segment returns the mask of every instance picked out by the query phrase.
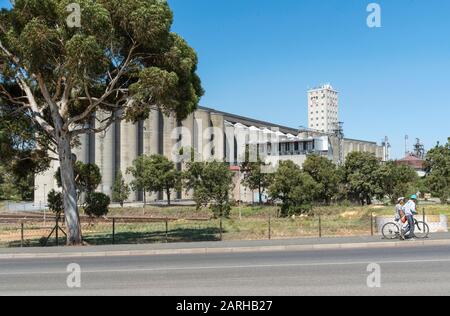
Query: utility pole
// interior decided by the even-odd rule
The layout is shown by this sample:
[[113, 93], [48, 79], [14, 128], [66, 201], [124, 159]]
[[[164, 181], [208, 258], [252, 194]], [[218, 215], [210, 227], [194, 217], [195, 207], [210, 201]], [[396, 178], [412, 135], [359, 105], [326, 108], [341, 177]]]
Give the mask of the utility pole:
[[389, 138], [386, 136], [382, 142], [382, 145], [384, 149], [384, 161], [389, 161], [390, 159], [390, 152], [391, 144], [389, 142]]
[[334, 131], [334, 135], [336, 136], [338, 140], [338, 144], [339, 156], [338, 163], [339, 165], [343, 165], [344, 161], [344, 132], [343, 128], [344, 122], [338, 122]]
[[408, 148], [408, 144], [409, 136], [407, 135], [405, 135], [405, 155], [406, 157], [409, 153]]

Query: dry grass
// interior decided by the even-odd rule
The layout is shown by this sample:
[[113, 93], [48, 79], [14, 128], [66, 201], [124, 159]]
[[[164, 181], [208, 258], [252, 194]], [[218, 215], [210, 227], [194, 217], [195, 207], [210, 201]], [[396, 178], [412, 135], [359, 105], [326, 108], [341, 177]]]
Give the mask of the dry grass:
[[[393, 206], [339, 206], [317, 207], [309, 215], [299, 216], [291, 218], [277, 218], [278, 207], [241, 206], [233, 208], [229, 219], [223, 219], [223, 240], [250, 240], [267, 239], [269, 235], [269, 217], [271, 226], [271, 237], [275, 239], [302, 237], [319, 237], [319, 213], [321, 220], [321, 228], [322, 236], [366, 236], [371, 234], [371, 214], [378, 215], [394, 215]], [[215, 241], [220, 239], [219, 220], [199, 221], [182, 219], [169, 222], [167, 236], [165, 222], [132, 223], [116, 222], [115, 242], [124, 244], [198, 241]], [[197, 210], [193, 207], [174, 206], [170, 207], [160, 207], [148, 206], [144, 209], [137, 208], [112, 209], [109, 216], [147, 216], [157, 218], [207, 218], [212, 216], [208, 209]], [[107, 222], [99, 223], [83, 223], [83, 237], [88, 244], [112, 244], [112, 224]], [[25, 246], [36, 246], [42, 244], [42, 237], [49, 235], [51, 227], [43, 227], [43, 223], [25, 224], [24, 237], [26, 241]], [[16, 224], [0, 224], [0, 246], [15, 246], [20, 245], [20, 223]], [[430, 215], [445, 214], [450, 215], [450, 205], [421, 205], [420, 210], [425, 207], [426, 213]]]

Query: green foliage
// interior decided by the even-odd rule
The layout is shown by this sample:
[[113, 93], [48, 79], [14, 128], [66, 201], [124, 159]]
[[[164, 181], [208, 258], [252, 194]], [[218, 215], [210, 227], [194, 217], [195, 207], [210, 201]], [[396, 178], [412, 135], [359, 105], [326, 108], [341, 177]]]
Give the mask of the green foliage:
[[75, 165], [75, 179], [78, 189], [82, 192], [88, 193], [92, 192], [100, 185], [102, 177], [101, 176], [100, 170], [98, 166], [94, 164], [85, 164], [78, 161]]
[[430, 189], [433, 196], [439, 197], [442, 203], [447, 203], [450, 196], [450, 137], [446, 145], [440, 146], [439, 145], [432, 149], [427, 153], [425, 164], [426, 172], [427, 172], [426, 181], [427, 187]]
[[63, 201], [63, 196], [61, 192], [56, 192], [55, 190], [51, 190], [48, 194], [48, 198], [47, 200], [49, 209], [59, 216], [63, 211], [64, 210]]
[[[79, 161], [77, 161], [74, 166], [75, 180], [76, 185], [78, 193], [89, 193], [94, 192], [96, 188], [100, 185], [102, 179], [99, 167], [94, 164], [85, 164]], [[58, 168], [54, 176], [57, 182], [58, 187], [62, 187], [61, 178], [61, 170], [62, 169]]]
[[363, 204], [372, 204], [372, 200], [378, 192], [379, 187], [378, 182], [377, 173], [381, 162], [376, 158], [374, 154], [363, 152], [352, 152], [347, 156], [346, 161], [341, 171], [342, 178], [341, 180], [350, 200]]
[[151, 158], [143, 154], [133, 161], [132, 167], [128, 168], [127, 173], [129, 173], [134, 177], [130, 184], [131, 188], [136, 191], [141, 191], [148, 192], [152, 191], [150, 180], [151, 180], [147, 173], [148, 173], [148, 167], [151, 163]]
[[128, 198], [130, 194], [130, 189], [128, 185], [126, 184], [121, 171], [118, 171], [116, 177], [113, 187], [112, 196], [112, 201], [115, 202], [120, 203], [121, 207], [123, 207], [124, 203]]
[[135, 188], [142, 189], [149, 192], [160, 192], [164, 191], [167, 195], [169, 206], [171, 202], [171, 190], [181, 190], [181, 174], [175, 169], [175, 164], [162, 155], [154, 155], [150, 156], [141, 156], [133, 162], [133, 166], [127, 171], [135, 176], [135, 180], [130, 184]]
[[269, 194], [272, 199], [282, 201], [281, 214], [283, 216], [287, 216], [306, 212], [311, 210], [313, 200], [317, 195], [319, 190], [319, 186], [310, 175], [303, 171], [293, 162], [288, 160], [280, 162], [279, 166], [273, 177], [273, 181], [269, 188]]
[[[2, 183], [0, 178], [0, 192], [0, 198], [11, 199], [32, 200], [34, 189], [34, 174], [46, 170], [49, 166], [50, 160], [45, 149], [48, 148], [48, 138], [44, 137], [34, 125], [29, 120], [23, 111], [15, 111], [10, 107], [5, 105], [0, 98], [0, 164], [5, 170], [5, 175], [9, 181]], [[36, 149], [39, 144], [40, 149]]]
[[330, 160], [328, 158], [316, 155], [309, 155], [303, 165], [303, 170], [313, 178], [318, 185], [318, 189], [317, 194], [315, 201], [320, 202], [324, 202], [328, 205], [338, 192], [339, 182], [340, 179], [338, 171], [336, 165]]
[[406, 197], [412, 192], [416, 192], [417, 186], [419, 179], [415, 170], [409, 166], [405, 165], [398, 165], [395, 161], [390, 161], [380, 165], [375, 174], [378, 181], [377, 198], [382, 201], [387, 196], [392, 203], [394, 203], [398, 197]]
[[[166, 0], [77, 0], [81, 10], [81, 27], [73, 27], [66, 21], [71, 14], [66, 8], [73, 0], [16, 0], [13, 8], [0, 11], [0, 107], [9, 106], [14, 110], [23, 109], [24, 117], [49, 139], [53, 151], [59, 153], [61, 163], [70, 159], [69, 141], [75, 142], [79, 135], [90, 133], [101, 133], [118, 120], [123, 119], [134, 122], [148, 118], [151, 108], [156, 106], [165, 113], [173, 114], [181, 121], [197, 108], [200, 99], [204, 92], [197, 71], [198, 58], [194, 50], [178, 35], [172, 32], [173, 14]], [[75, 179], [72, 175], [71, 165], [62, 163], [66, 206], [73, 219], [69, 232], [74, 235], [68, 237], [68, 243], [81, 243], [81, 235], [77, 221], [78, 210], [76, 204]], [[95, 114], [102, 112], [102, 120], [98, 119], [94, 130], [87, 124]], [[84, 183], [77, 188], [86, 188]]]
[[[148, 116], [150, 109], [149, 105], [158, 105], [166, 113], [175, 113], [179, 119], [183, 119], [196, 108], [203, 91], [199, 77], [196, 73], [198, 60], [196, 53], [183, 38], [172, 32], [173, 14], [167, 2], [159, 0], [78, 0], [81, 10], [81, 28], [69, 27], [66, 21], [70, 14], [65, 7], [74, 2], [70, 0], [18, 0], [12, 10], [2, 12], [2, 26], [0, 34], [0, 41], [16, 59], [21, 61], [18, 68], [14, 59], [7, 59], [6, 78], [17, 84], [14, 75], [22, 68], [32, 75], [39, 75], [44, 81], [49, 92], [58, 98], [62, 97], [58, 89], [70, 84], [73, 93], [69, 94], [70, 112], [72, 117], [88, 109], [93, 98], [101, 98], [107, 87], [114, 79], [115, 75], [119, 74], [120, 91], [115, 94], [116, 100], [106, 95], [105, 100], [116, 102], [124, 106], [126, 97], [131, 96], [134, 100], [133, 107], [126, 107], [126, 118], [135, 121]], [[97, 105], [109, 111], [106, 103]], [[87, 110], [94, 114], [97, 107]], [[43, 89], [33, 84], [33, 88]], [[62, 77], [71, 79], [62, 81]], [[36, 93], [37, 98], [43, 97]]]
[[256, 162], [249, 162], [249, 158], [244, 160], [246, 161], [241, 164], [241, 169], [243, 173], [244, 177], [242, 183], [244, 186], [253, 191], [257, 190], [259, 195], [259, 203], [262, 204], [262, 195], [270, 184], [271, 180], [271, 174], [265, 172], [264, 168], [268, 166], [267, 164], [258, 157]]
[[196, 162], [188, 163], [188, 168], [184, 175], [185, 183], [186, 188], [194, 191], [194, 199], [197, 204], [197, 208], [209, 206], [214, 215], [218, 217], [228, 216], [231, 209], [230, 195], [233, 188], [233, 174], [230, 170], [227, 164], [220, 162], [212, 161], [214, 162]]
[[14, 200], [19, 199], [19, 192], [16, 185], [14, 185], [14, 176], [9, 173], [4, 166], [0, 165], [0, 200]]
[[94, 192], [87, 194], [84, 210], [85, 214], [91, 217], [99, 217], [107, 215], [109, 210], [109, 207], [111, 200], [108, 196], [102, 193]]

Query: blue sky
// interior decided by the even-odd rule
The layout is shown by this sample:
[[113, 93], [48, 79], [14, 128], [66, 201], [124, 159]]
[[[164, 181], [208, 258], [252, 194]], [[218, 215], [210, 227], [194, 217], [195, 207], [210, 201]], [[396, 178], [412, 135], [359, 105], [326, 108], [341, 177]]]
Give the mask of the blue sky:
[[[205, 106], [294, 127], [307, 126], [307, 88], [330, 82], [340, 93], [340, 119], [345, 122], [345, 136], [380, 142], [385, 135], [390, 137], [393, 158], [404, 156], [404, 135], [409, 135], [411, 143], [417, 136], [423, 140], [428, 149], [438, 141], [445, 142], [450, 133], [450, 18], [450, 0], [387, 0], [383, 1], [337, 0], [169, 0], [175, 16], [173, 30], [181, 34], [196, 50], [200, 58], [199, 71], [206, 93], [201, 102]], [[382, 28], [373, 29], [366, 27], [367, 5], [375, 1], [382, 7]], [[3, 6], [7, 1], [0, 0]]]

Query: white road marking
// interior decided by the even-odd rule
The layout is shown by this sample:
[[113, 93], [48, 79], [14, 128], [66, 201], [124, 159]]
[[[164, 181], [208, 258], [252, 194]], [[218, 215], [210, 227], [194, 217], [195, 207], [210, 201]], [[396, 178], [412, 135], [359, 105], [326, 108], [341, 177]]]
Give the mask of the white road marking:
[[[435, 259], [413, 260], [383, 261], [372, 260], [353, 262], [335, 262], [323, 263], [324, 262], [311, 263], [275, 264], [261, 265], [246, 265], [224, 266], [214, 266], [170, 267], [153, 268], [131, 269], [115, 269], [93, 270], [82, 270], [83, 274], [90, 273], [88, 274], [113, 273], [128, 273], [149, 272], [172, 271], [199, 270], [207, 270], [240, 269], [269, 268], [301, 267], [333, 266], [340, 265], [340, 266], [351, 265], [366, 265], [372, 262], [375, 262], [381, 265], [386, 264], [410, 264], [433, 263], [446, 263], [450, 262], [450, 258], [448, 259]], [[63, 274], [68, 274], [65, 270], [58, 271], [34, 271], [12, 272], [0, 272], [0, 276], [29, 275], [40, 275]]]

